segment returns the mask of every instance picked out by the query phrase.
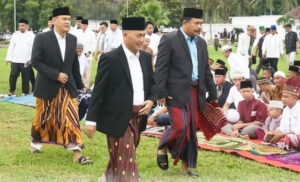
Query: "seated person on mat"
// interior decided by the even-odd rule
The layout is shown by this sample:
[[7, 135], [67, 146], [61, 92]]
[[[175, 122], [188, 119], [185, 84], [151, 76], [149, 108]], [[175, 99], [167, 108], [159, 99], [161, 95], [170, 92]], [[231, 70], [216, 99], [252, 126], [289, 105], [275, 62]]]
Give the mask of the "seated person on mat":
[[256, 130], [256, 134], [258, 139], [264, 139], [264, 141], [267, 141], [266, 135], [267, 137], [268, 133], [277, 130], [280, 125], [281, 119], [282, 119], [283, 105], [282, 101], [271, 100], [269, 104], [268, 111], [269, 115], [266, 120], [264, 126], [261, 128], [257, 128]]
[[157, 111], [153, 112], [153, 114], [149, 115], [148, 119], [147, 124], [153, 126], [166, 126], [170, 125], [168, 112], [167, 107], [163, 107], [161, 108]]
[[299, 95], [297, 91], [297, 88], [289, 85], [286, 85], [283, 91], [282, 97], [282, 101], [285, 106], [286, 106], [284, 110], [283, 109], [282, 119], [280, 125], [280, 127], [275, 131], [271, 133], [275, 136], [270, 140], [270, 143], [277, 144], [278, 147], [283, 149], [290, 150], [294, 149], [295, 150], [300, 150], [300, 103], [296, 101], [299, 99]]
[[269, 80], [263, 77], [259, 79], [258, 78], [257, 83], [260, 89], [260, 98], [264, 103], [268, 105], [270, 101], [271, 99], [272, 101], [271, 94], [272, 88], [276, 86], [272, 85], [271, 85]]
[[233, 103], [234, 107], [235, 108], [239, 107], [238, 106], [238, 103], [243, 100], [243, 97], [241, 96], [240, 89], [240, 84], [244, 79], [244, 73], [239, 71], [235, 72], [231, 75], [232, 81], [233, 79], [234, 86], [231, 87], [225, 103], [223, 106], [223, 110], [225, 114], [229, 108], [230, 110], [230, 108]]
[[239, 122], [233, 125], [229, 123], [222, 128], [222, 132], [229, 134], [235, 137], [251, 138], [252, 139], [257, 137], [255, 132], [258, 127], [262, 126], [267, 117], [267, 108], [265, 104], [258, 100], [253, 96], [254, 92], [251, 81], [249, 80], [245, 80], [241, 82], [240, 87], [240, 91], [242, 96], [244, 100], [240, 102], [239, 101], [238, 109], [239, 115], [240, 113], [240, 118]]

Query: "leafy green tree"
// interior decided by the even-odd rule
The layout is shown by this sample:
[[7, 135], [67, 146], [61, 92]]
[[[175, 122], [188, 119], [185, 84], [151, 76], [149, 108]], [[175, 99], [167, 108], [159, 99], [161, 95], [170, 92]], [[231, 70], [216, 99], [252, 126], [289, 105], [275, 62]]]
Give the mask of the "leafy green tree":
[[67, 0], [43, 0], [40, 5], [40, 9], [41, 9], [39, 16], [39, 26], [42, 28], [47, 26], [47, 23], [48, 19], [52, 14], [53, 9], [57, 8], [58, 7], [68, 6], [70, 9], [72, 15], [73, 10], [74, 11], [71, 3]]
[[163, 8], [161, 3], [155, 0], [152, 0], [147, 3], [143, 5], [140, 9], [133, 13], [133, 16], [142, 16], [149, 20], [153, 21], [155, 25], [159, 26], [162, 25], [168, 25], [170, 21], [167, 15], [169, 14], [167, 10], [166, 12]]
[[[164, 24], [172, 27], [176, 27], [180, 26], [183, 8], [183, 2], [180, 0], [156, 0], [156, 1], [160, 2], [161, 7], [165, 13], [164, 12], [162, 18], [166, 15], [169, 20], [169, 24], [167, 19], [164, 19], [165, 22], [159, 22], [159, 24]], [[140, 12], [143, 7], [145, 7], [148, 2], [153, 1], [151, 0], [130, 0], [128, 4], [128, 16], [131, 16], [136, 15], [136, 12]], [[119, 15], [119, 19], [123, 18], [121, 17], [126, 17], [127, 13], [127, 5], [124, 1], [121, 11]]]
[[281, 17], [277, 20], [277, 24], [281, 25], [290, 24], [294, 25], [295, 23], [295, 21], [291, 16], [285, 15]]

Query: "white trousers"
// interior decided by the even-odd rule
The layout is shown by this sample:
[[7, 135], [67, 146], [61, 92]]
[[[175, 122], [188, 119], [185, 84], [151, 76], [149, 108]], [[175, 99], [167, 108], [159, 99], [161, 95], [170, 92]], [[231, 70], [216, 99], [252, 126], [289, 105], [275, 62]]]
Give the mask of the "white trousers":
[[289, 66], [293, 65], [294, 64], [295, 56], [296, 58], [296, 53], [294, 50], [292, 53], [291, 51], [288, 55], [287, 53], [287, 62]]

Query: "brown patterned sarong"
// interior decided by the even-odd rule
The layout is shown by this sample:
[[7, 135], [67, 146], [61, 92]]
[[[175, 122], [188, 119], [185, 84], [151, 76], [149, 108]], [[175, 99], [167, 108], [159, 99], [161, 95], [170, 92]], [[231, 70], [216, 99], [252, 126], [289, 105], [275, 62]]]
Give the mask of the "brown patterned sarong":
[[139, 175], [135, 151], [139, 143], [140, 139], [140, 135], [139, 128], [142, 121], [142, 117], [137, 115], [142, 106], [133, 106], [133, 112], [132, 117], [129, 122], [129, 125], [123, 137], [117, 138], [107, 136], [107, 140], [110, 158], [107, 168], [105, 172], [106, 180], [108, 182], [139, 182]]
[[51, 100], [48, 100], [40, 98], [36, 98], [36, 114], [32, 126], [31, 134], [32, 138], [32, 143], [37, 144], [53, 144], [63, 146], [68, 149], [73, 148], [79, 149], [83, 148], [83, 138], [80, 131], [80, 123], [78, 113], [78, 104], [76, 98], [72, 98], [66, 88], [61, 87], [58, 92], [55, 98]]

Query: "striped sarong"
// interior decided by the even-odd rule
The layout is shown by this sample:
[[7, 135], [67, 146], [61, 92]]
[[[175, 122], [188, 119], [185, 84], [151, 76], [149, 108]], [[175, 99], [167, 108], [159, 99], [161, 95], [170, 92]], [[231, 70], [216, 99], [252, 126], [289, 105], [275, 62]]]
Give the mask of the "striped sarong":
[[197, 143], [196, 130], [197, 132], [197, 119], [195, 115], [195, 110], [198, 110], [197, 92], [197, 88], [192, 88], [192, 97], [189, 102], [186, 106], [181, 108], [172, 106], [168, 106], [168, 112], [169, 114], [171, 127], [166, 130], [160, 140], [159, 144], [158, 149], [162, 149], [165, 147], [167, 147], [174, 160], [173, 164], [177, 166], [179, 159], [184, 160], [189, 168], [195, 168], [196, 166], [198, 152]]
[[79, 150], [83, 148], [83, 138], [81, 134], [80, 127], [78, 112], [78, 103], [76, 98], [72, 98], [66, 88], [61, 87], [58, 92], [55, 98], [51, 100], [48, 100], [40, 98], [36, 98], [36, 113], [35, 118], [32, 124], [31, 135], [33, 144], [53, 144], [62, 146], [70, 150], [75, 149]]
[[170, 119], [171, 126], [165, 131], [160, 141], [158, 149], [166, 147], [168, 148], [174, 160], [173, 164], [176, 165], [180, 158], [187, 163], [188, 168], [195, 168], [196, 166], [198, 152], [197, 145], [198, 143], [196, 133], [197, 130], [201, 130], [204, 134], [206, 140], [210, 139], [221, 130], [222, 127], [228, 123], [221, 109], [219, 109], [217, 104], [206, 103], [205, 109], [204, 113], [200, 111], [198, 101], [198, 89], [196, 84], [191, 90], [191, 98], [188, 104], [184, 107], [180, 108], [172, 106], [168, 106], [168, 110]]

